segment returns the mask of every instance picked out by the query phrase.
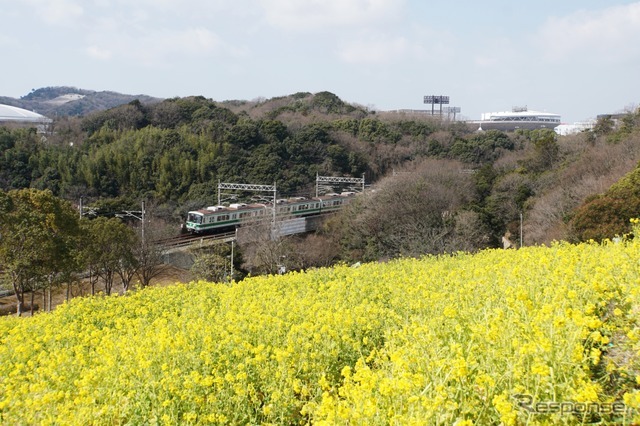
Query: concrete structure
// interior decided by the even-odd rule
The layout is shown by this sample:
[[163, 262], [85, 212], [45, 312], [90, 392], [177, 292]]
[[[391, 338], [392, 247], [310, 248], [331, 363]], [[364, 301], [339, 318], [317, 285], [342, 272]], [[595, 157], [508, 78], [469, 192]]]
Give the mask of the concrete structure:
[[508, 112], [495, 112], [483, 113], [480, 120], [466, 122], [478, 126], [478, 130], [490, 130], [492, 129], [504, 131], [514, 131], [520, 129], [525, 129], [530, 130], [546, 128], [553, 129], [561, 124], [560, 115], [552, 113], [529, 110], [527, 107], [517, 107]]
[[576, 134], [584, 131], [588, 131], [593, 129], [596, 123], [596, 120], [588, 120], [586, 121], [578, 122], [571, 124], [562, 124], [558, 126], [553, 130], [559, 135], [567, 135]]

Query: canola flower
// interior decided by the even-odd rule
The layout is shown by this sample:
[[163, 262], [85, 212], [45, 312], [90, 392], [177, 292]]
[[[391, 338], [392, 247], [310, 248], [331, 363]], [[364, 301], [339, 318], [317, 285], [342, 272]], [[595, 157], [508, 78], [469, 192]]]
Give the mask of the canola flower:
[[[145, 290], [123, 296], [76, 299], [53, 312], [29, 318], [0, 318], [0, 424], [48, 425], [187, 424], [311, 424], [388, 425], [580, 424], [590, 421], [619, 424], [640, 422], [640, 328], [636, 322], [640, 306], [640, 243], [632, 241], [615, 244], [560, 244], [509, 251], [489, 250], [480, 253], [407, 259], [352, 268], [344, 266], [271, 277], [255, 277], [230, 285], [201, 282]], [[533, 401], [569, 401], [585, 404], [625, 403], [625, 413], [534, 413], [518, 405], [515, 395], [529, 395]]]

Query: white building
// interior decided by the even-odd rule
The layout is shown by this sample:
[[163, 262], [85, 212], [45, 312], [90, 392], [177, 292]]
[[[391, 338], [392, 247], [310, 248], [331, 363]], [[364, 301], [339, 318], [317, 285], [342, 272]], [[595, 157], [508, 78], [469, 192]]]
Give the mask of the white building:
[[481, 120], [468, 122], [478, 126], [478, 130], [488, 130], [493, 129], [505, 131], [512, 131], [520, 129], [526, 129], [530, 130], [546, 128], [553, 129], [561, 124], [561, 119], [560, 115], [552, 113], [529, 110], [526, 107], [516, 108], [509, 112], [491, 112], [481, 114]]
[[593, 129], [596, 123], [596, 120], [589, 120], [580, 122], [576, 122], [572, 124], [562, 124], [558, 126], [554, 129], [558, 135], [567, 135], [576, 134], [584, 131], [588, 131]]

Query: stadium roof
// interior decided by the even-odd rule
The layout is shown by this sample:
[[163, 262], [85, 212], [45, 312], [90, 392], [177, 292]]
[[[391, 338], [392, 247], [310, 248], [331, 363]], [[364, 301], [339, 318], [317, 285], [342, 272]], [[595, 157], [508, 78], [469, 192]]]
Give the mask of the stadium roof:
[[481, 116], [483, 120], [506, 121], [533, 121], [537, 120], [542, 121], [557, 121], [560, 125], [560, 115], [553, 113], [529, 110], [525, 109], [518, 110], [514, 110], [510, 112], [505, 111], [503, 112], [495, 112], [483, 113]]
[[40, 114], [16, 107], [2, 104], [0, 104], [0, 122], [12, 122], [35, 123], [44, 123], [51, 122], [52, 120]]

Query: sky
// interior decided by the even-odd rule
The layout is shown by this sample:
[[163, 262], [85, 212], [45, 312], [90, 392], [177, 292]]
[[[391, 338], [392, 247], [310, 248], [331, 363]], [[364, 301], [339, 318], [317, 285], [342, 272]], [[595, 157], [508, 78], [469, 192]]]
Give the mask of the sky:
[[37, 88], [63, 85], [98, 91], [106, 90], [129, 94], [144, 94], [163, 98], [201, 95], [214, 101], [266, 99], [301, 92], [331, 91], [345, 101], [382, 111], [400, 109], [431, 109], [422, 102], [425, 95], [449, 95], [450, 105], [460, 107], [462, 119], [480, 119], [482, 112], [509, 111], [515, 106], [560, 114], [564, 123], [586, 120], [602, 113], [614, 113], [637, 108], [640, 101], [640, 1], [604, 0], [539, 0], [535, 1], [487, 0], [432, 1], [428, 0], [0, 0], [0, 96], [22, 97]]

